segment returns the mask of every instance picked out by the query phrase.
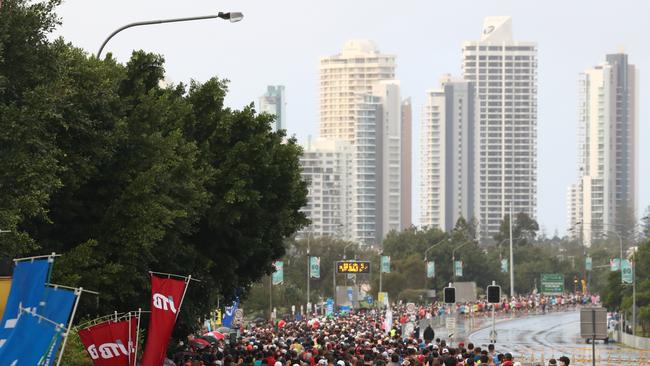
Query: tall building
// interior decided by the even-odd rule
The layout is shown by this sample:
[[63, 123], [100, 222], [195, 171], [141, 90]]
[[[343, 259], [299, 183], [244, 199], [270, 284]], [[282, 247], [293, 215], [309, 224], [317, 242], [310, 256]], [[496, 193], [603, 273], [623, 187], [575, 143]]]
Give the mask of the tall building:
[[511, 205], [514, 213], [524, 212], [533, 218], [536, 218], [537, 180], [537, 48], [534, 42], [513, 41], [511, 17], [487, 17], [484, 22], [483, 31], [479, 41], [464, 42], [462, 48], [463, 65], [462, 70], [464, 80], [475, 82], [478, 99], [478, 157], [478, 204], [479, 210], [477, 218], [482, 239], [488, 238], [498, 231], [501, 222], [505, 215], [509, 213]]
[[426, 99], [422, 114], [420, 143], [421, 153], [421, 164], [420, 215], [421, 225], [428, 227], [437, 227], [447, 231], [453, 229], [458, 219], [462, 217], [469, 221], [476, 217], [476, 197], [477, 145], [476, 95], [474, 82], [462, 80], [455, 80], [446, 75], [441, 81], [441, 89], [427, 91]]
[[638, 150], [637, 137], [638, 125], [637, 98], [638, 76], [635, 66], [628, 63], [628, 55], [623, 53], [607, 54], [605, 63], [586, 70], [579, 78], [579, 155], [578, 159], [579, 181], [572, 186], [576, 197], [568, 202], [569, 210], [576, 213], [573, 224], [578, 233], [582, 229], [582, 239], [585, 245], [590, 246], [593, 241], [609, 231], [621, 232], [635, 223], [638, 173], [637, 168]]
[[351, 168], [352, 154], [349, 142], [339, 140], [328, 140], [320, 138], [307, 145], [300, 160], [302, 177], [308, 184], [309, 188], [307, 205], [301, 209], [312, 222], [310, 226], [298, 233], [298, 237], [303, 238], [308, 235], [319, 236], [331, 236], [343, 239], [352, 239], [348, 234], [351, 228], [350, 223]]
[[392, 80], [395, 76], [395, 56], [380, 54], [375, 44], [367, 40], [352, 40], [345, 43], [343, 50], [340, 54], [321, 58], [320, 67], [320, 137], [344, 139], [350, 141], [354, 140], [357, 112], [357, 108], [363, 95], [371, 93], [374, 84], [380, 80]]
[[399, 231], [401, 227], [401, 218], [402, 178], [401, 174], [402, 152], [401, 138], [402, 124], [402, 102], [399, 82], [394, 80], [384, 80], [376, 83], [373, 87], [373, 96], [379, 100], [381, 114], [378, 120], [378, 134], [381, 138], [377, 146], [380, 165], [379, 185], [382, 189], [378, 198], [381, 218], [381, 234], [377, 243], [391, 230]]
[[401, 230], [407, 229], [413, 225], [412, 218], [412, 108], [411, 99], [409, 98], [402, 101], [401, 138], [401, 183], [400, 187], [401, 191], [401, 196], [400, 201], [401, 207], [400, 211], [401, 215]]
[[395, 56], [380, 54], [373, 42], [362, 40], [354, 40], [346, 43], [342, 52], [338, 55], [321, 58], [320, 71], [320, 137], [348, 141], [351, 147], [352, 157], [351, 161], [350, 226], [349, 237], [356, 242], [369, 245], [381, 243], [384, 236], [391, 230], [399, 230], [402, 225], [401, 217], [402, 151], [401, 139], [402, 125], [402, 109], [399, 82], [394, 80], [395, 66]]
[[267, 91], [259, 99], [259, 104], [258, 108], [260, 113], [265, 112], [276, 116], [274, 130], [286, 129], [286, 110], [285, 87], [281, 85], [275, 86], [267, 86]]
[[401, 169], [400, 162], [401, 104], [399, 83], [395, 81], [380, 81], [375, 84], [371, 93], [363, 95], [361, 102], [356, 105], [356, 121], [355, 134], [352, 144], [352, 189], [351, 202], [352, 240], [369, 245], [380, 243], [382, 239], [390, 230], [400, 230]]

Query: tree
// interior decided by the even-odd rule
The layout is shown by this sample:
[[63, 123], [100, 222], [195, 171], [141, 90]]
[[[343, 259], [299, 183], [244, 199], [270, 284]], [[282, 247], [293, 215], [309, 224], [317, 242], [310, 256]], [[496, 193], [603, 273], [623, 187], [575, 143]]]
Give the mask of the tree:
[[35, 242], [20, 226], [24, 220], [34, 218], [47, 219], [47, 203], [51, 195], [62, 184], [57, 174], [62, 170], [57, 158], [62, 155], [55, 143], [55, 136], [48, 127], [54, 113], [53, 106], [56, 102], [55, 92], [59, 86], [52, 82], [57, 78], [56, 55], [47, 40], [47, 34], [59, 23], [52, 11], [59, 1], [30, 2], [13, 0], [5, 1], [0, 12], [0, 158], [2, 162], [0, 169], [0, 229], [11, 230], [10, 234], [0, 235], [1, 256], [11, 257], [16, 254], [24, 254], [35, 247]]
[[[513, 219], [513, 223], [512, 236], [514, 241], [516, 239], [516, 244], [524, 245], [536, 239], [539, 228], [538, 222], [523, 212], [519, 212]], [[494, 235], [494, 240], [498, 243], [502, 242], [502, 241], [510, 238], [510, 218], [509, 214], [505, 214], [501, 223], [499, 232]]]
[[646, 239], [650, 238], [650, 206], [648, 206], [645, 211], [644, 215], [641, 220], [641, 230], [642, 238]]
[[284, 240], [308, 222], [299, 210], [306, 202], [307, 187], [300, 177], [299, 157], [302, 151], [293, 138], [285, 139], [284, 131], [272, 132], [272, 116], [258, 115], [251, 105], [235, 111], [223, 106], [228, 82], [214, 78], [200, 84], [160, 86], [164, 76], [163, 57], [135, 51], [127, 65], [119, 64], [109, 56], [102, 61], [60, 40], [48, 41], [47, 34], [56, 26], [55, 1], [33, 3], [25, 0], [6, 0], [0, 13], [0, 176], [0, 228], [13, 230], [11, 236], [0, 236], [3, 258], [56, 251], [64, 255], [56, 261], [53, 282], [101, 291], [99, 299], [83, 297], [78, 314], [89, 317], [144, 307], [150, 302], [148, 270], [194, 275], [203, 281], [190, 285], [179, 319], [176, 336], [183, 336], [198, 325], [196, 320], [213, 310], [219, 296], [229, 300], [238, 289], [248, 290], [253, 283], [271, 272], [271, 262], [285, 255]]

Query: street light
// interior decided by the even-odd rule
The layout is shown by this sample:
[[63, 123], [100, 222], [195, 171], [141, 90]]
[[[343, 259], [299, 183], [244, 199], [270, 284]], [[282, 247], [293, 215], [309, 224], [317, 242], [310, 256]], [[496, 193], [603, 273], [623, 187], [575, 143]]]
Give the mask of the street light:
[[[623, 247], [622, 238], [619, 232], [609, 229], [607, 229], [603, 232], [615, 234], [619, 240], [620, 251], [619, 258], [619, 266], [622, 267], [623, 252]], [[612, 226], [616, 227], [618, 226], [614, 224], [602, 223], [604, 224], [599, 224], [596, 226]], [[581, 221], [577, 221], [573, 226], [574, 229], [577, 225], [581, 225], [586, 224]], [[590, 229], [591, 229], [592, 224], [590, 223], [585, 223], [589, 225]], [[621, 276], [622, 274], [622, 268], [621, 269]]]
[[307, 309], [307, 313], [309, 314], [311, 313], [310, 292], [311, 266], [310, 245], [310, 239], [313, 233], [313, 228], [310, 227], [310, 230], [307, 236], [307, 303], [306, 305]]
[[455, 282], [456, 277], [455, 272], [455, 251], [468, 244], [472, 242], [470, 241], [468, 241], [460, 245], [452, 250], [452, 275], [453, 281], [451, 282]]
[[427, 268], [428, 258], [427, 256], [429, 251], [435, 247], [443, 243], [444, 242], [449, 241], [452, 239], [450, 238], [445, 238], [434, 244], [432, 246], [425, 250], [424, 254], [425, 272], [425, 287], [426, 289], [427, 277]]
[[136, 22], [128, 24], [119, 28], [109, 35], [102, 44], [97, 54], [97, 58], [100, 58], [103, 50], [108, 41], [118, 33], [124, 30], [132, 27], [168, 23], [210, 19], [219, 18], [223, 19], [228, 20], [232, 23], [241, 21], [243, 18], [243, 13], [239, 12], [220, 12], [215, 15], [198, 16], [194, 17], [178, 18], [156, 20]]
[[343, 250], [343, 259], [345, 260], [347, 259], [346, 255], [346, 251], [347, 247], [348, 247], [355, 244], [356, 243], [350, 243], [346, 245]]

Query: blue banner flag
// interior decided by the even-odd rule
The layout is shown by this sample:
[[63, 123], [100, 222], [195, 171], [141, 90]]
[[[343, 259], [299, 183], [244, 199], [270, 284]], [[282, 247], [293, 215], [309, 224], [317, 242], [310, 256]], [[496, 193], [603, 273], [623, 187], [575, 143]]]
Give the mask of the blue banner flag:
[[237, 297], [230, 306], [226, 307], [222, 322], [222, 326], [230, 328], [233, 322], [236, 310], [237, 310], [239, 302], [239, 298]]
[[31, 261], [21, 261], [17, 263], [14, 271], [11, 289], [8, 297], [6, 306], [0, 326], [0, 350], [2, 350], [4, 344], [13, 333], [18, 320], [19, 311], [19, 307], [34, 309], [37, 307], [44, 293], [46, 281], [51, 263], [49, 259], [40, 259]]
[[20, 315], [14, 332], [0, 351], [0, 365], [26, 365], [49, 366], [54, 364], [62, 337], [68, 324], [76, 298], [75, 292], [70, 290], [58, 288], [47, 288], [44, 293], [43, 300], [37, 308], [28, 311], [24, 309]]

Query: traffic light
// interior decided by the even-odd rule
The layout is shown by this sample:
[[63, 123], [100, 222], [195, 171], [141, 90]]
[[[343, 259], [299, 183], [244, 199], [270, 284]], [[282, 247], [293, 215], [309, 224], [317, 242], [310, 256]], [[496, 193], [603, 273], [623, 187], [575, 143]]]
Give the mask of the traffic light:
[[454, 303], [456, 302], [455, 289], [454, 287], [445, 287], [444, 290], [444, 302], [450, 304]]
[[501, 293], [501, 287], [497, 285], [489, 285], [487, 288], [487, 295], [488, 303], [497, 304], [495, 303], [500, 303]]

